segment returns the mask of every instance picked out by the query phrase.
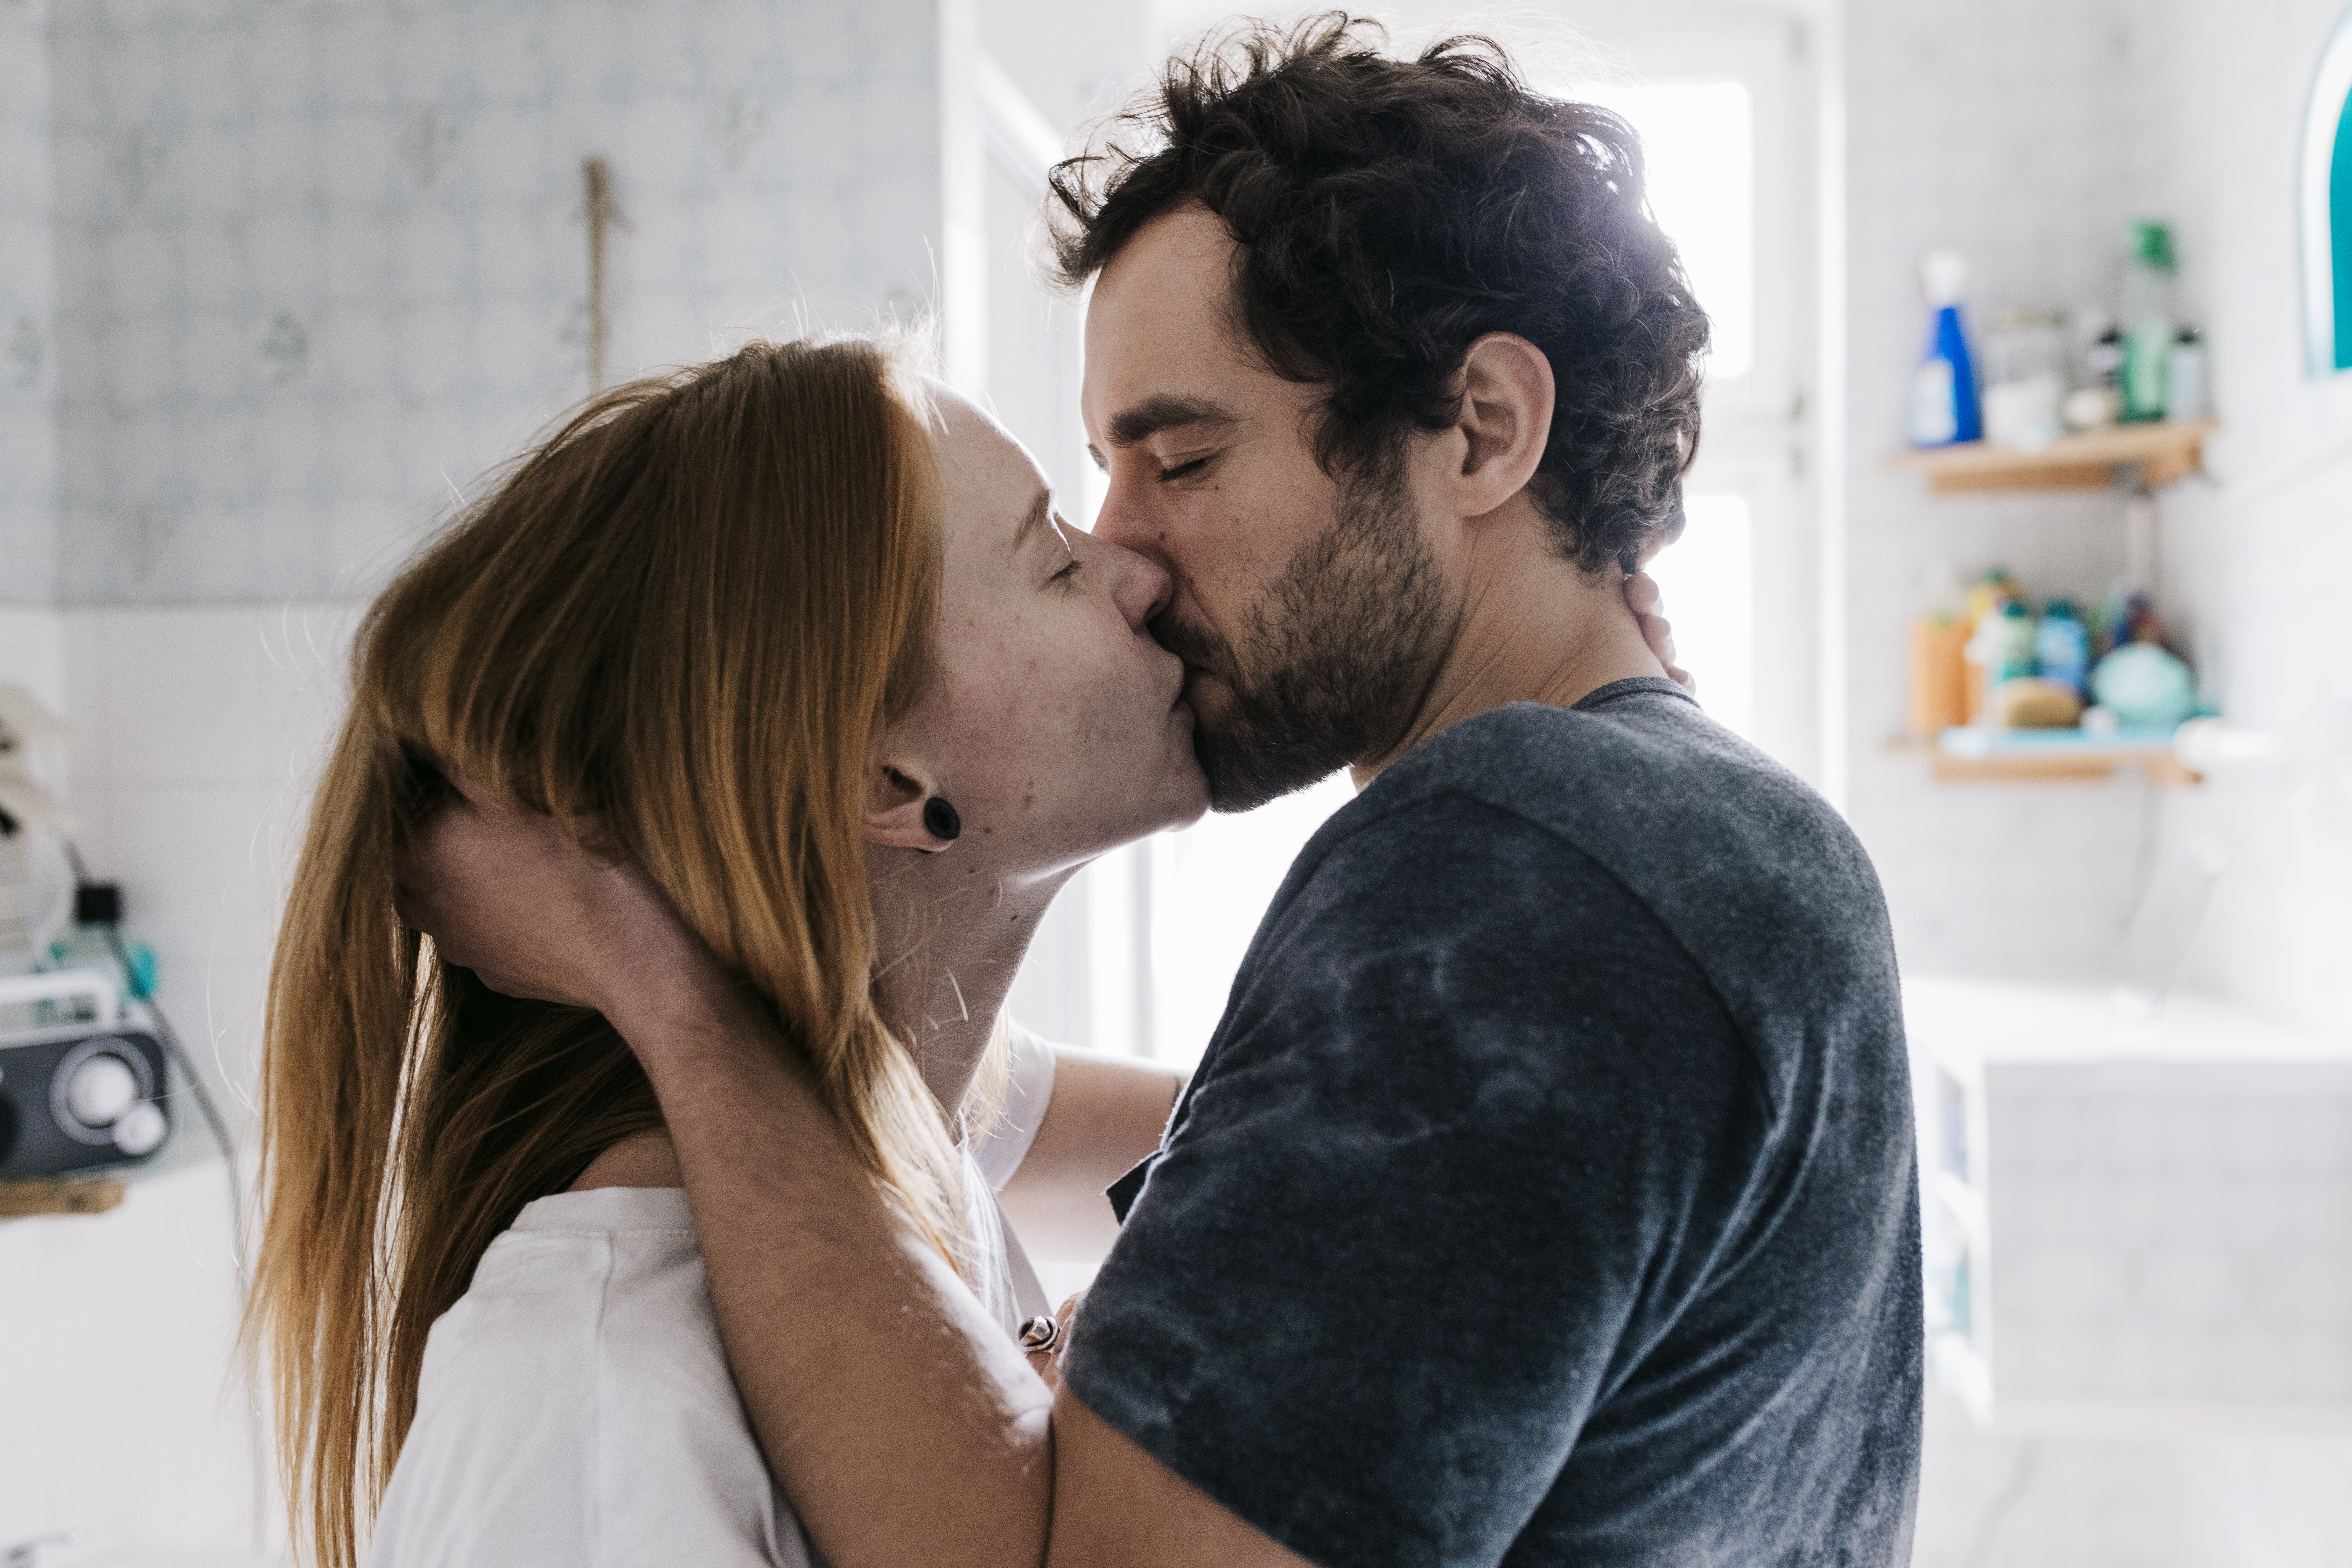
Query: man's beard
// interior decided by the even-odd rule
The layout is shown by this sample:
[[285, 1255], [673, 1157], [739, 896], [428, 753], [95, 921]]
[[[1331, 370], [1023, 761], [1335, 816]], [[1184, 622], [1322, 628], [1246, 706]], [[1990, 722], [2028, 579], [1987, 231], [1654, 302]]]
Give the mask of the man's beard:
[[1167, 612], [1150, 628], [1163, 646], [1226, 683], [1232, 699], [1213, 720], [1196, 712], [1195, 743], [1216, 811], [1244, 812], [1317, 782], [1351, 763], [1382, 755], [1401, 742], [1422, 707], [1452, 637], [1437, 562], [1417, 526], [1399, 467], [1349, 481], [1329, 528], [1300, 547], [1247, 614], [1244, 626], [1245, 665], [1224, 637]]

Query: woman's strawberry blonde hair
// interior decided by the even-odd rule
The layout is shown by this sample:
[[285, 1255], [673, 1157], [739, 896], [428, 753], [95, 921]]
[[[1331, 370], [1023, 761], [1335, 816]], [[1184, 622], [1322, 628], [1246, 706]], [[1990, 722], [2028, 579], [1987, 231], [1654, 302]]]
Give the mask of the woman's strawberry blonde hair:
[[769, 1004], [876, 1177], [967, 1271], [961, 1167], [945, 1119], [883, 1008], [860, 820], [865, 764], [878, 731], [912, 703], [929, 671], [940, 574], [935, 465], [921, 382], [886, 344], [852, 340], [755, 344], [720, 360], [604, 395], [525, 458], [376, 600], [359, 635], [351, 710], [317, 795], [270, 975], [261, 1103], [263, 1218], [247, 1331], [265, 1359], [295, 1534], [325, 1568], [353, 1568], [414, 1412], [427, 1331], [464, 1291], [484, 1250], [530, 1200], [565, 1189], [603, 1149], [662, 1120], [630, 1050], [594, 1012], [501, 996], [446, 963], [393, 910], [394, 862], [409, 830], [446, 797], [452, 773], [579, 830], [588, 817], [641, 861], [691, 928]]

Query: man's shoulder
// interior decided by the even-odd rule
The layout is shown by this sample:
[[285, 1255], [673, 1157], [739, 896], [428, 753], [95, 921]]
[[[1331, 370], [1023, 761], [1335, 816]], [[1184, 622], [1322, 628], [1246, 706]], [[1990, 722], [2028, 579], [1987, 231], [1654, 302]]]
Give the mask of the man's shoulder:
[[1759, 895], [1876, 891], [1869, 862], [1842, 817], [1795, 773], [1716, 722], [1664, 681], [1627, 681], [1604, 689], [1571, 710], [1519, 702], [1454, 726], [1395, 764], [1328, 825], [1327, 845], [1358, 835], [1377, 838], [1404, 831], [1408, 822], [1460, 820], [1465, 859], [1479, 858], [1490, 836], [1479, 827], [1497, 812], [1513, 816], [1622, 877], [1649, 902], [1675, 884], [1739, 882]]
[[1834, 811], [1795, 773], [1706, 715], [1695, 702], [1664, 681], [1633, 680], [1605, 688], [1572, 709], [1518, 702], [1454, 726], [1403, 759], [1374, 785], [1395, 804], [1449, 795], [1480, 799], [1526, 816], [1589, 852], [1598, 845], [1656, 838], [1665, 848], [1695, 829], [1709, 839], [1769, 824], [1780, 835], [1851, 838]]
[[1286, 895], [1344, 922], [1349, 910], [1395, 901], [1443, 877], [1486, 885], [1524, 907], [1528, 940], [1573, 949], [1580, 936], [1571, 907], [1538, 892], [1546, 880], [1604, 879], [1620, 886], [1716, 990], [1754, 1049], [1780, 1061], [1766, 1070], [1785, 1087], [1790, 1045], [1853, 1025], [1899, 1047], [1900, 1024], [1891, 933], [1874, 869], [1845, 822], [1800, 777], [1711, 720], [1666, 682], [1622, 682], [1569, 710], [1518, 703], [1453, 727], [1400, 762], [1327, 825], [1303, 856]]

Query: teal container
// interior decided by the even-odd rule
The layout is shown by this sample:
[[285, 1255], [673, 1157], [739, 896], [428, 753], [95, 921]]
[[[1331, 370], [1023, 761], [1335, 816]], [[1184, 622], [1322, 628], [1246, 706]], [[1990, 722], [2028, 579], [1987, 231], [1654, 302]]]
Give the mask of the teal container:
[[2126, 729], [2170, 731], [2193, 714], [2197, 706], [2196, 681], [2186, 665], [2168, 650], [2154, 643], [2134, 642], [2116, 648], [2102, 658], [2092, 674], [2092, 688], [2100, 704], [2114, 712]]
[[1992, 683], [2032, 677], [2038, 672], [2036, 627], [2032, 617], [2023, 604], [2012, 600], [2003, 607], [1996, 633], [1995, 654], [1990, 671]]

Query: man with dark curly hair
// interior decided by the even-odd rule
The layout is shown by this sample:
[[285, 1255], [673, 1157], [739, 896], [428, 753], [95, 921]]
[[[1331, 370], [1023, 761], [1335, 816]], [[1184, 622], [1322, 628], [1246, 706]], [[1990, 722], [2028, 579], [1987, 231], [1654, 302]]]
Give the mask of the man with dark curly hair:
[[1680, 527], [1680, 482], [1697, 445], [1706, 319], [1644, 200], [1638, 139], [1607, 110], [1532, 93], [1492, 44], [1454, 39], [1400, 61], [1342, 17], [1184, 60], [1054, 181], [1063, 280], [1091, 283], [1083, 417], [1111, 484], [1096, 531], [1167, 564], [1177, 590], [1152, 629], [1182, 658], [1215, 804], [1242, 810], [1349, 766], [1362, 791], [1307, 846], [1267, 914], [1158, 1156], [1113, 1193], [1127, 1223], [1083, 1310], [1064, 1368], [1050, 1562], [1282, 1561], [1231, 1543], [1268, 1541], [1317, 1563], [1894, 1563], [1909, 1559], [1921, 1391], [1922, 1307], [1909, 1094], [1891, 940], [1873, 869], [1845, 826], [1801, 783], [1709, 721], [1662, 671], [1619, 599], [1625, 576]]
[[1401, 59], [1347, 17], [1241, 35], [1185, 62], [1055, 181], [1065, 279], [1091, 284], [1083, 416], [1110, 484], [1097, 531], [1165, 564], [1175, 588], [1152, 628], [1181, 657], [1215, 803], [1241, 810], [1349, 766], [1361, 789], [1303, 851], [1256, 934], [1221, 1023], [1152, 1159], [1111, 1191], [1125, 1226], [1056, 1362], [1032, 1368], [974, 1317], [953, 1278], [887, 1211], [768, 1041], [630, 1036], [654, 1071], [676, 1141], [747, 1151], [742, 1170], [688, 1165], [695, 1208], [746, 1220], [699, 1238], [740, 1390], [797, 1512], [833, 1564], [1893, 1564], [1908, 1561], [1919, 1439], [1922, 1315], [1910, 1103], [1891, 940], [1875, 877], [1853, 837], [1801, 781], [1706, 719], [1662, 668], [1622, 597], [1627, 574], [1673, 533], [1698, 426], [1706, 321], [1644, 200], [1638, 140], [1608, 111], [1531, 92], [1495, 45], [1458, 38]]
[[1171, 68], [1162, 88], [1107, 126], [1096, 150], [1055, 171], [1055, 259], [1065, 286], [1092, 282], [1085, 412], [1094, 457], [1113, 480], [1097, 531], [1174, 566], [1184, 592], [1153, 629], [1192, 666], [1202, 756], [1220, 810], [1245, 810], [1352, 764], [1360, 777], [1466, 713], [1463, 652], [1496, 639], [1441, 564], [1423, 469], [1438, 453], [1494, 472], [1479, 497], [1508, 508], [1476, 529], [1534, 551], [1507, 572], [1492, 542], [1474, 539], [1486, 604], [1504, 578], [1543, 612], [1504, 634], [1517, 659], [1558, 660], [1566, 640], [1622, 645], [1633, 672], [1655, 676], [1612, 603], [1620, 582], [1681, 528], [1680, 480], [1696, 448], [1707, 321], [1643, 198], [1638, 141], [1608, 110], [1530, 94], [1491, 45], [1454, 39], [1407, 64], [1370, 51], [1361, 25], [1330, 17], [1289, 35], [1251, 33]]

